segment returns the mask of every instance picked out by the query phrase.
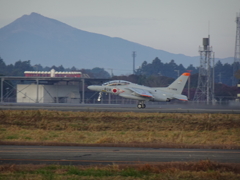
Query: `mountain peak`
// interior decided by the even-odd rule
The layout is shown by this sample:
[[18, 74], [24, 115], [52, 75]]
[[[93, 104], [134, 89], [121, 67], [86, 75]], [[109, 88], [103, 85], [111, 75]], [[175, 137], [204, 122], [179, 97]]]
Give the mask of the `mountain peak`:
[[4, 34], [8, 34], [9, 32], [16, 33], [22, 32], [26, 32], [37, 35], [43, 38], [51, 39], [57, 36], [59, 37], [64, 35], [69, 36], [69, 32], [72, 32], [76, 30], [76, 28], [74, 28], [68, 25], [57, 20], [46, 17], [34, 12], [33, 12], [29, 15], [24, 15], [21, 17], [17, 19], [8, 25], [0, 29], [0, 31]]
[[33, 12], [28, 16], [41, 16], [43, 15]]
[[92, 33], [75, 28], [57, 20], [49, 18], [35, 12], [30, 13], [32, 14], [22, 16], [6, 26], [0, 29], [0, 55], [6, 62], [13, 63], [18, 60], [30, 60], [35, 64], [42, 64], [43, 66], [60, 65], [67, 67], [75, 66], [80, 68], [109, 67], [119, 69], [131, 69], [131, 63], [129, 60], [131, 52], [134, 50], [138, 52], [138, 61], [136, 65], [139, 66], [143, 61], [147, 60], [151, 61], [153, 58], [158, 57], [164, 62], [174, 59], [177, 64], [182, 63], [183, 65], [194, 64], [195, 59], [181, 55], [172, 54], [164, 51], [155, 49], [122, 39], [116, 38], [112, 38], [108, 36]]
[[33, 12], [29, 15], [24, 15], [14, 21], [6, 26], [0, 29], [0, 30], [7, 31], [11, 30], [18, 31], [23, 29], [27, 29], [34, 24], [38, 23], [39, 21], [43, 21], [47, 19], [50, 19], [48, 18], [47, 18], [37, 13]]
[[22, 20], [29, 21], [34, 20], [48, 18], [46, 17], [45, 17], [40, 14], [33, 12], [29, 15], [26, 14], [16, 20]]
[[13, 23], [16, 22], [20, 21], [20, 23], [25, 23], [23, 24], [28, 25], [34, 24], [36, 25], [38, 23], [44, 23], [55, 22], [55, 23], [57, 22], [62, 23], [58, 21], [44, 16], [40, 14], [33, 12], [29, 15], [24, 15], [13, 22]]
[[40, 14], [35, 12], [32, 12], [32, 13], [28, 15], [29, 14], [26, 14], [19, 18], [23, 18], [24, 16], [24, 18], [29, 17], [40, 17], [38, 16], [43, 17], [45, 17]]

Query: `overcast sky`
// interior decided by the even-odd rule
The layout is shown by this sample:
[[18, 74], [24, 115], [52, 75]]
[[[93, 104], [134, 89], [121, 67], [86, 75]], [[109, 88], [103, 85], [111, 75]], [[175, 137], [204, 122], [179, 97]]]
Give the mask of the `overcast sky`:
[[235, 21], [237, 13], [240, 12], [240, 0], [0, 0], [0, 29], [21, 16], [35, 12], [47, 17], [55, 19], [82, 30], [102, 34], [113, 37], [118, 37], [144, 45], [178, 54], [184, 54], [190, 56], [199, 56], [198, 48], [202, 43], [202, 38], [207, 37], [210, 31], [211, 43], [216, 58], [234, 57], [234, 51], [236, 31], [236, 23]]

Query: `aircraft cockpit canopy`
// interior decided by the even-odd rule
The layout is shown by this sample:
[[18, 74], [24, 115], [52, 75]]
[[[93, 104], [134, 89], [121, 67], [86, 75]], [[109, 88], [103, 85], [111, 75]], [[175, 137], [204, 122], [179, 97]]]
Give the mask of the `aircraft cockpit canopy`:
[[129, 81], [119, 80], [112, 80], [114, 81], [110, 81], [103, 84], [103, 86], [116, 86], [127, 85], [131, 83]]

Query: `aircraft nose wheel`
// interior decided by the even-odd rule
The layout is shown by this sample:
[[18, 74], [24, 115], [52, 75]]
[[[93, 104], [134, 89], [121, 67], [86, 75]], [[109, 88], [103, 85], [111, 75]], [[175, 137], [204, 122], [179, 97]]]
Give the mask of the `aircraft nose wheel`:
[[145, 108], [147, 106], [144, 104], [139, 104], [136, 106], [140, 109]]
[[102, 93], [103, 92], [99, 92], [99, 95], [97, 101], [101, 101]]

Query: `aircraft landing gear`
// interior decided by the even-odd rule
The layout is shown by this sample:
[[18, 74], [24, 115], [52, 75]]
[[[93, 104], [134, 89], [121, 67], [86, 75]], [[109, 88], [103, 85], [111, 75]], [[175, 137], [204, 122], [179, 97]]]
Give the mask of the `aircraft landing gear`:
[[140, 109], [147, 107], [146, 106], [144, 103], [144, 101], [139, 101], [138, 105], [136, 106]]
[[99, 92], [99, 95], [97, 101], [101, 101], [102, 93], [103, 92]]

